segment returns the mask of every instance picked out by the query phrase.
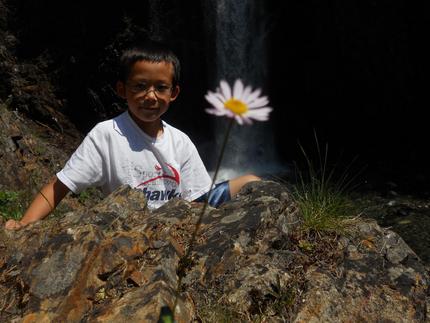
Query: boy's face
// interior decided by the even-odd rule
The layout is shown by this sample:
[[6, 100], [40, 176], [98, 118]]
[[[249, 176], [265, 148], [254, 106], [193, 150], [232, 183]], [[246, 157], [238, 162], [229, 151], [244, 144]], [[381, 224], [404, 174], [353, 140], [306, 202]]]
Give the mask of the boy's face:
[[132, 68], [126, 83], [119, 81], [117, 84], [117, 93], [127, 101], [129, 110], [133, 115], [142, 125], [158, 123], [161, 117], [168, 109], [170, 102], [175, 100], [179, 93], [179, 86], [173, 87], [172, 83], [174, 67], [172, 63], [168, 62], [159, 62], [137, 61]]

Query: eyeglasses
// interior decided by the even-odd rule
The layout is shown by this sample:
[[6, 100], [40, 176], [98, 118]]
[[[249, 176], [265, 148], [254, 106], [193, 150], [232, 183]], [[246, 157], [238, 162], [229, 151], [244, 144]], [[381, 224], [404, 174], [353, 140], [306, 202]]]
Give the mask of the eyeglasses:
[[127, 84], [131, 92], [135, 94], [147, 95], [150, 91], [153, 91], [157, 97], [169, 97], [173, 89], [173, 86], [164, 84], [151, 86], [145, 83], [141, 83], [129, 84], [130, 83]]

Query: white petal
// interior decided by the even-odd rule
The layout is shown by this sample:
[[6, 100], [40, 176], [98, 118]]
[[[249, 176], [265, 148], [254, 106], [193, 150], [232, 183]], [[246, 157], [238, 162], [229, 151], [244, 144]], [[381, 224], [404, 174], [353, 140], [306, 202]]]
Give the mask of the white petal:
[[267, 97], [265, 96], [263, 97], [257, 98], [257, 99], [253, 101], [248, 103], [248, 108], [250, 109], [262, 107], [266, 106], [269, 102]]
[[217, 92], [214, 92], [208, 91], [208, 95], [209, 93], [213, 95], [214, 95], [219, 98], [219, 99], [221, 102], [225, 102], [226, 100], [222, 94], [221, 95], [221, 91], [219, 87], [218, 87], [216, 91]]
[[214, 94], [223, 104], [224, 106], [224, 103], [229, 99], [224, 98], [224, 96], [220, 93], [216, 92], [218, 93], [214, 93]]
[[231, 118], [234, 117], [234, 113], [230, 112], [232, 111], [227, 110], [223, 110], [225, 111], [224, 114], [226, 116]]
[[251, 118], [250, 118], [246, 116], [242, 116], [242, 118], [245, 124], [250, 125], [252, 125], [252, 121]]
[[260, 121], [265, 121], [269, 120], [269, 115], [261, 115], [257, 116], [249, 117], [252, 118], [253, 120]]
[[261, 88], [258, 88], [256, 89], [250, 93], [249, 97], [248, 95], [248, 100], [251, 102], [258, 98], [262, 93], [262, 92]]
[[219, 109], [223, 109], [224, 108], [224, 104], [223, 103], [216, 94], [211, 92], [212, 93], [208, 93], [205, 97], [208, 102], [212, 104], [215, 108]]
[[227, 115], [226, 111], [225, 110], [211, 109], [205, 109], [206, 112], [210, 114], [217, 115], [215, 116], [220, 116]]
[[246, 114], [247, 115], [249, 114], [254, 115], [266, 113], [268, 114], [269, 113], [274, 109], [270, 107], [263, 107], [261, 108], [257, 108], [249, 110], [248, 111]]
[[223, 79], [220, 83], [221, 91], [220, 91], [226, 100], [227, 100], [231, 98], [231, 89], [227, 82], [224, 80]]
[[254, 117], [250, 118], [253, 119], [253, 120], [262, 122], [264, 121], [268, 121], [269, 117], [268, 119], [268, 116], [260, 116], [258, 117]]
[[235, 117], [235, 119], [239, 125], [243, 125], [243, 123], [242, 118], [238, 115], [233, 116]]
[[257, 89], [253, 92], [248, 95], [248, 97], [244, 97], [243, 100], [248, 104], [256, 99], [261, 93], [261, 89], [257, 88], [259, 89]]
[[233, 90], [233, 97], [238, 100], [241, 100], [242, 98], [244, 87], [244, 86], [241, 80], [239, 79], [238, 78], [235, 82]]
[[248, 111], [245, 115], [246, 117], [254, 119], [260, 121], [267, 121], [269, 117], [269, 114], [272, 109], [268, 107], [266, 108], [256, 109]]
[[249, 86], [246, 86], [242, 94], [242, 97], [239, 99], [242, 100], [244, 102], [248, 101], [247, 100], [246, 98], [249, 96], [252, 90], [253, 89]]

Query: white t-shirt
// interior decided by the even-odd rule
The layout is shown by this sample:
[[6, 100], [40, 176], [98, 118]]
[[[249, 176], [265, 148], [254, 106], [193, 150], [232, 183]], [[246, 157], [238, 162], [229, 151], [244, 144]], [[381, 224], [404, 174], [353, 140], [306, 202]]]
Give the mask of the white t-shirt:
[[186, 134], [164, 122], [163, 123], [163, 135], [154, 139], [142, 131], [126, 111], [117, 117], [97, 124], [88, 134], [61, 171], [57, 173], [57, 178], [76, 194], [90, 186], [100, 186], [106, 195], [125, 183], [134, 188], [142, 189], [148, 199], [148, 207], [157, 208], [173, 197], [181, 197], [189, 201], [196, 199], [208, 191], [211, 184], [211, 179], [194, 145]]

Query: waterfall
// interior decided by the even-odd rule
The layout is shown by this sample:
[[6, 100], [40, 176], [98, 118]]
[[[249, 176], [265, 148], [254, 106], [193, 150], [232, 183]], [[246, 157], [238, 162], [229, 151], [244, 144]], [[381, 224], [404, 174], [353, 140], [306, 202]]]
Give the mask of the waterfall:
[[[218, 85], [221, 79], [225, 79], [232, 85], [236, 78], [241, 78], [246, 85], [251, 85], [254, 89], [260, 87], [264, 91], [267, 79], [266, 48], [266, 21], [264, 15], [264, 2], [252, 0], [231, 1], [227, 0], [205, 0], [204, 9], [209, 43], [208, 47], [215, 57], [211, 57], [209, 72], [214, 87]], [[277, 165], [277, 159], [274, 147], [274, 141], [269, 122], [257, 122], [250, 126], [235, 126], [231, 132], [223, 160], [222, 167], [218, 176], [218, 181], [242, 175], [249, 172], [260, 174], [267, 173]], [[215, 118], [216, 142], [216, 154], [220, 152], [221, 145], [227, 123], [225, 119]]]

